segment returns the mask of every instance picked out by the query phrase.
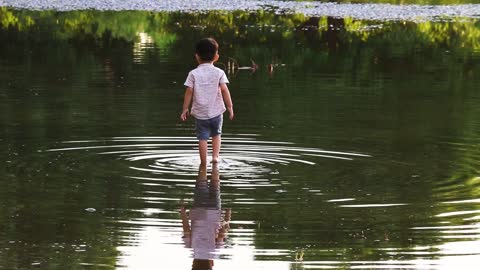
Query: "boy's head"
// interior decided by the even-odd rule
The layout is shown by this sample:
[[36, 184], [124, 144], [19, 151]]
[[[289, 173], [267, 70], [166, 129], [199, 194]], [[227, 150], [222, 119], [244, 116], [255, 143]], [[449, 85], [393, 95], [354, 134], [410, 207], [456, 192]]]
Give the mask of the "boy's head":
[[209, 62], [216, 61], [218, 58], [218, 43], [212, 38], [204, 38], [197, 42], [195, 49], [198, 60], [205, 62]]
[[192, 265], [192, 270], [213, 270], [213, 260], [205, 259], [194, 259]]

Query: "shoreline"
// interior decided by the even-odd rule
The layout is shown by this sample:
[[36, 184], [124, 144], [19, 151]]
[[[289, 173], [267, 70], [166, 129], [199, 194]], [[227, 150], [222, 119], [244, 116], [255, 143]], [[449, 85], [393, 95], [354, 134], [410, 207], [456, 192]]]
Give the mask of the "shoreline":
[[207, 3], [200, 3], [192, 1], [187, 2], [178, 0], [174, 1], [131, 0], [127, 2], [118, 0], [90, 0], [86, 2], [79, 0], [69, 0], [65, 1], [53, 0], [0, 0], [0, 7], [5, 7], [20, 10], [43, 11], [52, 10], [62, 12], [82, 10], [115, 11], [137, 11], [170, 12], [201, 13], [215, 11], [223, 11], [228, 12], [241, 11], [254, 12], [264, 10], [279, 14], [291, 13], [300, 14], [311, 17], [323, 17], [323, 16], [364, 20], [393, 21], [446, 21], [458, 18], [480, 19], [480, 4], [438, 5], [420, 5], [366, 4], [347, 4], [312, 2], [289, 2], [268, 0], [262, 1], [256, 1], [240, 0], [236, 1], [226, 0], [212, 0]]

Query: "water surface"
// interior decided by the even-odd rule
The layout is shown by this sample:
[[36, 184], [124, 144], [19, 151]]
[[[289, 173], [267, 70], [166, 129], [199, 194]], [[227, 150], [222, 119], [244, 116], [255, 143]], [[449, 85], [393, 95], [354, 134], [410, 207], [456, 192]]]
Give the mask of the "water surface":
[[[196, 13], [133, 11], [32, 11], [0, 8], [0, 108], [2, 164], [0, 171], [0, 269], [192, 269], [192, 250], [185, 246], [179, 211], [182, 199], [188, 211], [193, 207], [195, 184], [199, 172], [193, 121], [179, 121], [185, 76], [195, 65], [192, 48], [197, 39], [213, 35], [220, 43], [219, 67], [227, 71], [237, 119], [225, 122], [220, 168], [222, 213], [231, 208], [230, 226], [224, 245], [216, 251], [215, 269], [473, 269], [480, 258], [480, 159], [479, 114], [480, 31], [478, 19], [470, 17], [418, 21], [360, 20], [350, 17], [328, 17], [299, 13], [282, 15], [264, 11], [244, 11]], [[252, 59], [259, 67], [255, 72], [237, 67], [250, 67]], [[212, 178], [211, 166], [206, 177]]]

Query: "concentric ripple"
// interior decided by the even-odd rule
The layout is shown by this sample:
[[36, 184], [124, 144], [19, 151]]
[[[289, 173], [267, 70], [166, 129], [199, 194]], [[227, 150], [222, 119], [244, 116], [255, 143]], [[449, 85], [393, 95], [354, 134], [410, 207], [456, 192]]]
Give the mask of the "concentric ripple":
[[[98, 150], [96, 154], [109, 155], [114, 155], [126, 161], [132, 162], [131, 169], [138, 171], [147, 172], [157, 175], [161, 174], [165, 175], [190, 176], [197, 174], [199, 162], [197, 139], [190, 137], [116, 137], [106, 140], [62, 141], [62, 147], [46, 150], [50, 151], [63, 151]], [[228, 137], [222, 138], [221, 159], [219, 165], [223, 175], [228, 177], [257, 178], [262, 175], [277, 174], [279, 166], [285, 166], [293, 163], [314, 166], [319, 159], [334, 159], [344, 161], [350, 161], [356, 158], [370, 157], [369, 155], [360, 153], [335, 151], [295, 146], [294, 143], [259, 140], [249, 137]]]

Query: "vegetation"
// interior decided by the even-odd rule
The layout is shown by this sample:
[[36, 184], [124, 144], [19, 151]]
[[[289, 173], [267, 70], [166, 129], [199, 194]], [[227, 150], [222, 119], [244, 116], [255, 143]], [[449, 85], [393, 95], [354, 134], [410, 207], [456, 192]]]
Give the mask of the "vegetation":
[[[0, 172], [0, 249], [1, 268], [27, 269], [38, 263], [48, 269], [69, 269], [80, 261], [115, 268], [118, 247], [128, 229], [115, 221], [132, 219], [143, 215], [129, 210], [146, 208], [145, 201], [132, 199], [144, 196], [142, 187], [124, 176], [133, 174], [128, 164], [108, 156], [86, 151], [47, 153], [37, 151], [54, 147], [62, 140], [119, 136], [192, 135], [189, 127], [179, 125], [172, 129], [181, 99], [181, 83], [188, 68], [194, 65], [192, 45], [200, 37], [215, 36], [221, 44], [221, 61], [226, 64], [230, 57], [242, 65], [249, 65], [252, 58], [260, 67], [256, 72], [229, 73], [240, 116], [235, 125], [253, 129], [267, 139], [301, 142], [305, 146], [327, 146], [334, 150], [349, 148], [374, 155], [374, 160], [338, 164], [326, 158], [312, 171], [291, 164], [278, 175], [270, 176], [274, 184], [288, 182], [282, 188], [286, 193], [260, 189], [242, 190], [242, 197], [273, 198], [279, 204], [234, 209], [237, 220], [255, 220], [256, 248], [303, 249], [307, 258], [333, 258], [340, 252], [345, 260], [392, 260], [389, 248], [408, 248], [415, 244], [429, 246], [447, 240], [424, 234], [409, 242], [410, 228], [432, 222], [429, 218], [465, 206], [461, 204], [443, 206], [436, 202], [467, 196], [478, 197], [478, 116], [480, 112], [477, 105], [480, 43], [480, 24], [478, 20], [460, 18], [441, 22], [397, 22], [361, 21], [350, 18], [309, 17], [299, 14], [277, 15], [271, 12], [214, 12], [194, 14], [133, 11], [120, 12], [80, 11], [65, 12], [16, 10], [0, 7], [0, 95], [2, 153], [7, 161]], [[351, 209], [325, 203], [326, 198], [309, 191], [316, 189], [329, 194], [350, 196], [349, 191], [362, 197], [369, 192], [388, 202], [409, 202], [405, 208]], [[448, 147], [430, 139], [471, 138], [460, 148]], [[169, 211], [176, 208], [173, 202], [160, 205]], [[461, 1], [422, 1], [421, 3], [456, 3]], [[165, 190], [165, 197], [179, 191], [175, 188]], [[89, 248], [87, 253], [77, 251], [83, 244]], [[459, 218], [450, 220], [462, 224], [467, 222]], [[83, 211], [93, 206], [97, 213]], [[312, 230], [312, 224], [325, 229]], [[472, 203], [467, 210], [477, 210]], [[269, 64], [274, 71], [266, 72]]]

